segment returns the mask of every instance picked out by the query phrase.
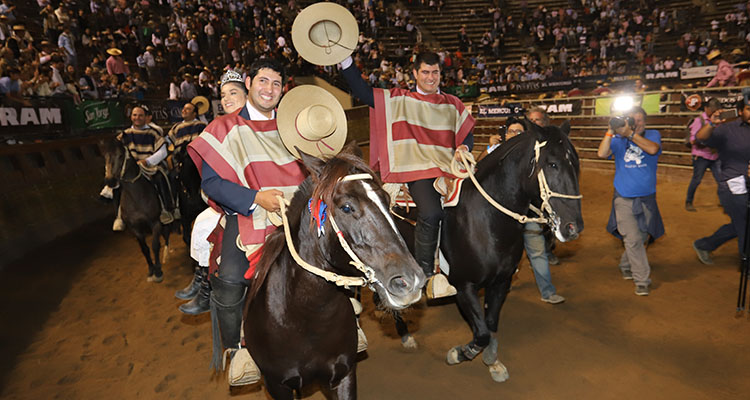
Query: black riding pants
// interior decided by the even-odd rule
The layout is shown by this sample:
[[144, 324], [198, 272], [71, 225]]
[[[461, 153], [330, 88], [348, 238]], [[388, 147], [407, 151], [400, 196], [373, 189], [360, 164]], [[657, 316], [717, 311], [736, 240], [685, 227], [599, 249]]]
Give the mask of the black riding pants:
[[418, 213], [418, 224], [422, 220], [433, 226], [438, 226], [444, 217], [444, 212], [441, 203], [441, 196], [434, 188], [433, 184], [435, 180], [433, 177], [429, 179], [424, 179], [408, 183], [409, 192], [417, 207]]
[[237, 215], [226, 215], [226, 222], [223, 235], [221, 257], [219, 268], [217, 273], [220, 278], [232, 283], [236, 283], [247, 284], [247, 280], [243, 277], [249, 266], [245, 252], [239, 249], [236, 244], [239, 232], [238, 227]]

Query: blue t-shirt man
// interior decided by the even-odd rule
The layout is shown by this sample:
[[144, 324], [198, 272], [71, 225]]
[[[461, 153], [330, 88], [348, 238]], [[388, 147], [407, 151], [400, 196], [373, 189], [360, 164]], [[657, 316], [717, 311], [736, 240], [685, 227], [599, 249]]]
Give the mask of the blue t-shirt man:
[[10, 78], [12, 77], [5, 76], [5, 77], [0, 78], [0, 94], [7, 95], [13, 93], [19, 93], [21, 90], [20, 80]]
[[647, 196], [656, 193], [656, 174], [658, 158], [661, 153], [661, 140], [660, 133], [656, 130], [645, 130], [643, 137], [659, 145], [659, 150], [655, 155], [650, 155], [626, 137], [619, 136], [613, 137], [610, 146], [615, 163], [615, 169], [614, 186], [616, 190], [622, 197], [631, 198]]

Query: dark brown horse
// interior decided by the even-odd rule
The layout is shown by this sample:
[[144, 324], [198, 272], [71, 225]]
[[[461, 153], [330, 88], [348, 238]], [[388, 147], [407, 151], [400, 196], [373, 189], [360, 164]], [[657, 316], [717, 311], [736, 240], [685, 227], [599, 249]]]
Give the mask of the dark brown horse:
[[[497, 334], [500, 311], [510, 289], [511, 281], [523, 253], [523, 224], [492, 206], [471, 182], [465, 182], [457, 207], [447, 209], [442, 229], [441, 249], [450, 267], [449, 281], [457, 290], [456, 301], [459, 309], [472, 330], [473, 338], [468, 344], [454, 347], [448, 353], [446, 362], [453, 364], [471, 360], [483, 351], [483, 361], [489, 366], [492, 379], [503, 382], [508, 376], [506, 368], [497, 358]], [[511, 139], [477, 164], [476, 178], [491, 198], [510, 210], [522, 215], [530, 215], [530, 206], [542, 208], [539, 176], [542, 172], [549, 189], [558, 194], [574, 196], [580, 194], [578, 185], [579, 165], [578, 155], [567, 136], [569, 126], [542, 128], [527, 122], [526, 133]], [[583, 228], [580, 199], [559, 197], [553, 194], [545, 214], [557, 239], [564, 242], [575, 239]], [[403, 320], [396, 312], [396, 325], [404, 345], [415, 345]], [[479, 289], [485, 289], [484, 304], [479, 299]], [[405, 235], [413, 234], [413, 229], [406, 224], [400, 224], [411, 232], [404, 231]], [[537, 157], [534, 147], [543, 144]]]
[[[143, 173], [128, 150], [117, 139], [110, 139], [103, 142], [102, 146], [105, 159], [105, 184], [113, 188], [119, 185], [121, 214], [126, 226], [135, 236], [148, 265], [148, 272], [147, 279], [152, 282], [160, 282], [164, 279], [159, 255], [161, 246], [160, 238], [164, 237], [166, 255], [169, 239], [169, 228], [163, 225], [160, 221], [161, 206], [156, 189]], [[146, 242], [146, 238], [150, 234], [152, 238], [151, 250]], [[153, 259], [149, 252], [153, 251]]]
[[194, 163], [187, 153], [187, 142], [174, 150], [172, 158], [174, 168], [173, 173], [177, 193], [183, 240], [187, 246], [190, 246], [190, 240], [192, 225], [197, 216], [208, 207], [201, 197], [201, 177]]
[[[357, 343], [356, 321], [349, 298], [349, 291], [303, 269], [293, 258], [285, 241], [284, 229], [280, 228], [268, 238], [252, 284], [245, 319], [245, 338], [249, 350], [261, 370], [266, 388], [274, 399], [290, 399], [310, 384], [318, 384], [327, 395], [337, 399], [356, 399], [356, 365]], [[380, 295], [384, 306], [394, 309], [402, 309], [419, 300], [425, 277], [408, 250], [388, 212], [388, 195], [382, 190], [380, 181], [360, 158], [343, 152], [327, 162], [303, 154], [303, 161], [311, 174], [300, 186], [291, 202], [287, 214], [294, 247], [305, 262], [343, 276], [358, 277], [369, 275], [368, 286]], [[327, 205], [328, 215], [324, 223], [325, 234], [319, 236], [308, 205], [310, 199], [321, 200]], [[344, 238], [357, 258], [367, 266], [365, 274], [350, 264], [352, 260], [337, 236]], [[332, 228], [331, 219], [342, 231], [338, 236]]]

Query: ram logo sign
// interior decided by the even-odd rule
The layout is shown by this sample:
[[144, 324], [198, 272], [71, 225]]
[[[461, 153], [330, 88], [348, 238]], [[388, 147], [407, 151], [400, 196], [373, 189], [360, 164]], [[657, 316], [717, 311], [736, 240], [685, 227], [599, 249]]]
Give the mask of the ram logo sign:
[[40, 125], [57, 125], [62, 124], [61, 108], [50, 108], [38, 107], [40, 108], [28, 107], [15, 108], [9, 107], [0, 107], [0, 126], [17, 126]]

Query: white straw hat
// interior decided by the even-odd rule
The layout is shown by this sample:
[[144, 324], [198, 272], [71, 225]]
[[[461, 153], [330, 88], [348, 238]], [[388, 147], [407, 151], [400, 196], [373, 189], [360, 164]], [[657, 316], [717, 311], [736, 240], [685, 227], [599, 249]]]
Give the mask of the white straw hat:
[[320, 87], [312, 85], [302, 85], [294, 88], [284, 95], [280, 102], [277, 113], [277, 127], [284, 145], [295, 157], [300, 158], [297, 148], [306, 153], [319, 158], [335, 155], [343, 148], [347, 134], [347, 121], [345, 113], [340, 103], [331, 93]]
[[313, 64], [324, 66], [333, 65], [342, 61], [352, 54], [357, 44], [359, 32], [356, 20], [352, 14], [344, 7], [335, 3], [327, 2], [321, 2], [309, 6], [300, 12], [294, 21], [292, 28], [292, 42], [297, 52], [307, 61]]

